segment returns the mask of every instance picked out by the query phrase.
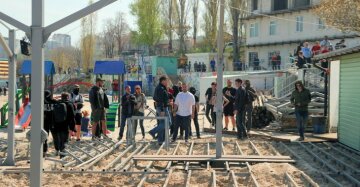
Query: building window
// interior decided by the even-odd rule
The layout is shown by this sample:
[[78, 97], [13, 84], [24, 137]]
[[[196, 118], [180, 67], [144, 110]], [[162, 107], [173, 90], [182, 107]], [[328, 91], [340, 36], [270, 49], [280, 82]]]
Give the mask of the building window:
[[303, 16], [297, 16], [296, 19], [296, 32], [303, 32]]
[[325, 29], [326, 27], [324, 21], [319, 18], [318, 17], [317, 23], [318, 29]]
[[276, 35], [276, 22], [274, 21], [270, 21], [269, 34], [272, 35]]
[[258, 10], [258, 0], [252, 0], [252, 11]]
[[272, 3], [273, 11], [285, 10], [288, 9], [288, 0], [273, 0]]
[[250, 24], [250, 37], [258, 37], [258, 36], [259, 30], [258, 32], [259, 28], [259, 24], [257, 23], [254, 23]]
[[303, 7], [310, 6], [310, 0], [294, 0], [294, 8], [298, 8]]
[[254, 66], [254, 62], [257, 57], [258, 59], [258, 52], [249, 52], [249, 65], [250, 67]]

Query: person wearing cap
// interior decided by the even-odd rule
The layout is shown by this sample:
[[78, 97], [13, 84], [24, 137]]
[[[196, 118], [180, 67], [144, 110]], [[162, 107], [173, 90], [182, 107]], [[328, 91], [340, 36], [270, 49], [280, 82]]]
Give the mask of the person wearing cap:
[[213, 82], [211, 83], [211, 87], [207, 89], [205, 94], [206, 102], [206, 108], [205, 115], [210, 124], [212, 124], [213, 127], [215, 123], [215, 120], [212, 119], [212, 116], [210, 119], [210, 114], [212, 114], [213, 113], [214, 105], [212, 105], [210, 101], [211, 101], [211, 99], [216, 93], [216, 84], [217, 83]]
[[84, 101], [83, 100], [83, 96], [79, 93], [80, 91], [80, 86], [76, 84], [75, 83], [73, 91], [70, 95], [70, 99], [69, 100], [74, 104], [75, 108], [75, 122], [76, 136], [76, 140], [79, 141], [80, 141], [81, 131], [81, 124], [82, 114], [81, 110], [83, 106]]
[[107, 97], [102, 87], [103, 87], [104, 83], [104, 80], [100, 78], [96, 78], [96, 84], [90, 89], [89, 96], [92, 112], [91, 111], [92, 121], [92, 139], [95, 139], [95, 135], [98, 122], [99, 123], [101, 124], [102, 131], [104, 136], [106, 136], [106, 134], [107, 130], [105, 121], [106, 119], [106, 108], [109, 108], [109, 102]]

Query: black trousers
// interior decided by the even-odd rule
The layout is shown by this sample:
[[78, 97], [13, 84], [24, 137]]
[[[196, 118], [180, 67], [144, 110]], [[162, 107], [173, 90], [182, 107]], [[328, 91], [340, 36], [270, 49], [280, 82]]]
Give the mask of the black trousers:
[[65, 143], [67, 142], [68, 136], [68, 131], [60, 131], [52, 130], [51, 132], [53, 137], [54, 145], [56, 151], [64, 151], [65, 147]]
[[[194, 118], [193, 120], [196, 132], [196, 136], [199, 137], [200, 137], [199, 123], [198, 120], [198, 114], [196, 114], [195, 113]], [[191, 125], [190, 123], [189, 131], [189, 135], [192, 136], [192, 132]]]
[[[206, 108], [205, 115], [207, 119], [212, 125], [216, 123], [215, 122], [213, 118], [212, 117], [213, 110], [214, 106], [209, 104], [206, 104]], [[210, 116], [211, 113], [211, 118]]]

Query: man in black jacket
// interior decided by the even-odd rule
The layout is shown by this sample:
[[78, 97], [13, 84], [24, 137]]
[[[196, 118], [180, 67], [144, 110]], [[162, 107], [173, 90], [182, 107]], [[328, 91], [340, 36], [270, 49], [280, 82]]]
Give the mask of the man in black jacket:
[[[57, 152], [59, 152], [61, 158], [66, 155], [64, 151], [65, 151], [65, 144], [68, 140], [69, 130], [76, 132], [75, 127], [75, 112], [73, 103], [69, 100], [69, 93], [65, 92], [64, 91], [61, 95], [61, 100], [57, 103], [58, 105], [63, 104], [67, 105], [66, 106], [66, 118], [64, 121], [60, 122], [54, 122], [54, 127], [51, 132], [52, 132], [53, 137], [54, 141], [54, 145]], [[54, 111], [54, 115], [58, 115], [60, 114], [56, 113], [56, 108]]]
[[107, 96], [102, 88], [104, 84], [104, 80], [100, 79], [102, 78], [97, 78], [96, 81], [96, 85], [94, 85], [91, 89], [89, 93], [89, 98], [91, 106], [92, 112], [91, 114], [92, 118], [92, 139], [96, 138], [95, 137], [97, 125], [100, 121], [102, 130], [104, 136], [106, 136], [107, 129], [106, 124], [106, 108], [109, 108], [109, 102]]
[[244, 122], [245, 118], [245, 108], [247, 101], [247, 93], [245, 89], [241, 86], [242, 82], [242, 80], [240, 79], [236, 79], [235, 82], [235, 84], [237, 88], [235, 97], [234, 108], [234, 114], [236, 115], [237, 131], [237, 138], [240, 139], [247, 137], [247, 135]]
[[245, 89], [248, 95], [249, 102], [246, 104], [245, 109], [246, 123], [247, 133], [249, 133], [251, 128], [252, 128], [252, 118], [253, 106], [253, 102], [257, 99], [257, 95], [255, 90], [252, 88], [249, 80], [245, 80]]
[[[155, 104], [157, 115], [158, 116], [164, 117], [165, 116], [169, 118], [170, 121], [170, 116], [168, 107], [169, 105], [169, 98], [167, 90], [167, 87], [168, 81], [166, 77], [161, 77], [159, 80], [159, 84], [155, 89], [155, 91], [153, 97]], [[163, 143], [165, 139], [165, 124], [164, 120], [158, 120], [158, 124], [156, 127], [149, 131], [149, 134], [154, 138], [157, 133], [158, 140], [159, 145]]]
[[210, 101], [211, 101], [212, 97], [215, 95], [216, 91], [216, 84], [217, 86], [216, 82], [212, 82], [211, 85], [211, 87], [207, 89], [205, 94], [206, 102], [206, 108], [205, 115], [210, 124], [212, 124], [212, 126], [215, 126], [215, 120], [211, 118], [210, 119], [210, 114], [212, 114], [214, 109], [214, 105], [212, 105]]
[[[50, 130], [54, 128], [54, 122], [53, 118], [54, 112], [54, 104], [58, 103], [57, 102], [57, 101], [53, 99], [51, 92], [48, 90], [47, 89], [44, 93], [44, 129], [49, 135]], [[48, 149], [47, 139], [44, 143], [43, 148], [43, 155], [45, 155]], [[54, 135], [53, 136], [54, 138]]]
[[121, 123], [118, 140], [121, 140], [123, 136], [124, 129], [126, 124], [126, 120], [129, 118], [131, 118], [134, 113], [134, 107], [136, 103], [136, 101], [135, 96], [131, 94], [131, 88], [130, 86], [126, 86], [125, 89], [125, 94], [122, 96], [121, 101]]

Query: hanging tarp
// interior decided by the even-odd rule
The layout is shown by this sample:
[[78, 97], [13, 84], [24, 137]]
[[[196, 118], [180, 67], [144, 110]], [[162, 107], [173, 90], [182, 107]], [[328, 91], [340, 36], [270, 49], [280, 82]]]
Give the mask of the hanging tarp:
[[96, 61], [95, 64], [94, 70], [94, 74], [114, 75], [119, 75], [124, 74], [126, 73], [125, 64], [123, 61]]
[[[24, 61], [22, 65], [20, 73], [23, 75], [30, 75], [31, 73], [31, 62], [32, 64], [31, 60], [24, 60]], [[46, 61], [44, 62], [45, 66], [44, 68], [45, 74], [46, 75], [52, 75], [56, 73], [55, 71], [55, 67], [53, 62], [51, 61]]]

